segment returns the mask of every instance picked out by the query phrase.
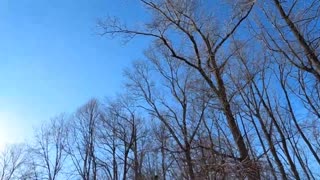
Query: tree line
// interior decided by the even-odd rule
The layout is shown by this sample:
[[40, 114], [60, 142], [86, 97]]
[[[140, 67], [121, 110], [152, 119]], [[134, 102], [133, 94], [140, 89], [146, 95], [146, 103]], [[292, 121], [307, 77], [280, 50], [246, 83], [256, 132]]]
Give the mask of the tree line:
[[218, 1], [184, 0], [139, 0], [140, 4], [149, 12], [149, 18], [138, 26], [129, 26], [112, 17], [99, 21], [102, 36], [121, 37], [128, 41], [133, 38], [151, 38], [149, 48], [145, 49], [145, 59], [133, 62], [131, 67], [125, 70], [125, 89], [115, 97], [107, 100], [92, 99], [73, 113], [58, 116], [37, 129], [33, 141], [25, 145], [12, 145], [3, 152], [0, 158], [0, 180], [19, 179], [81, 179], [85, 180], [108, 179], [164, 180], [173, 179], [218, 179], [319, 179], [320, 157], [320, 20], [320, 1], [316, 0], [301, 1], [261, 0]]

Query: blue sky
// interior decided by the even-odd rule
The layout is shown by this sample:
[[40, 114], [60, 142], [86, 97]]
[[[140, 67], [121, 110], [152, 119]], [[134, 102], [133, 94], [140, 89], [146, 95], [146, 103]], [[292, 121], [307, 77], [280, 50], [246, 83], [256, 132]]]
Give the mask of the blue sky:
[[102, 98], [106, 96], [111, 96], [121, 90], [123, 68], [130, 66], [131, 61], [142, 57], [142, 52], [146, 44], [143, 40], [135, 40], [125, 45], [118, 39], [112, 39], [105, 37], [101, 37], [96, 34], [97, 30], [96, 23], [98, 19], [110, 15], [119, 17], [125, 21], [139, 23], [144, 16], [138, 1], [120, 0], [114, 1], [108, 0], [0, 0], [0, 146], [5, 142], [16, 142], [21, 141], [32, 134], [32, 129], [43, 122], [60, 113], [73, 111], [92, 97]]

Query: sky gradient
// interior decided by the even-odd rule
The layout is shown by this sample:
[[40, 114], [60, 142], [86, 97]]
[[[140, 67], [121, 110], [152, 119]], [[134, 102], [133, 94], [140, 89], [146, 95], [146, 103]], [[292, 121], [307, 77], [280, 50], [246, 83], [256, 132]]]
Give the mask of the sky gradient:
[[112, 39], [98, 35], [97, 20], [109, 15], [119, 17], [125, 21], [139, 23], [144, 17], [143, 11], [137, 1], [121, 0], [117, 1], [107, 0], [31, 0], [0, 0], [0, 132], [0, 148], [5, 143], [11, 143], [20, 142], [31, 136], [33, 129], [45, 121], [64, 112], [70, 113], [92, 97], [102, 98], [106, 96], [111, 96], [121, 90], [123, 68], [130, 66], [131, 61], [143, 57], [142, 52], [147, 43], [135, 40], [125, 45], [118, 39]]

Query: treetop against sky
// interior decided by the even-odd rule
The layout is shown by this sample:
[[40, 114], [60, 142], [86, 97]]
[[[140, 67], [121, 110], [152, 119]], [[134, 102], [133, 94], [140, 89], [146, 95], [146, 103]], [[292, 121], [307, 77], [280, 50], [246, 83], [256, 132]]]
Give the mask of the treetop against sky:
[[[0, 86], [0, 150], [0, 180], [19, 179], [117, 179], [195, 179], [319, 179], [320, 151], [320, 62], [319, 58], [320, 40], [319, 12], [320, 4], [318, 0], [305, 1], [255, 0], [226, 1], [178, 0], [93, 1], [81, 0], [76, 3], [71, 1], [9, 0], [0, 2]], [[12, 145], [4, 147], [7, 142]]]

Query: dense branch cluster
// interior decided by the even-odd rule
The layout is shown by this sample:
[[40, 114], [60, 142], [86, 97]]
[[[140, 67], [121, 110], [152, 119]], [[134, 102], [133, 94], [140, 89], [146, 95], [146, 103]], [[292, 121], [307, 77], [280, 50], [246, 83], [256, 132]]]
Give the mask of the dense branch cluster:
[[147, 180], [185, 179], [196, 180], [209, 179], [320, 179], [320, 23], [320, 1], [316, 0], [305, 1], [297, 0], [288, 1], [270, 0], [255, 1], [249, 0], [227, 1], [166, 0], [140, 0], [141, 4], [150, 12], [150, 19], [141, 26], [133, 29], [112, 18], [99, 22], [103, 36], [123, 36], [130, 39], [148, 37], [152, 39], [149, 48], [145, 50], [145, 60], [136, 61], [125, 72], [126, 79], [125, 90], [113, 99], [107, 101], [91, 100], [71, 115], [61, 115], [39, 128], [32, 144], [11, 146], [0, 156], [0, 180], [19, 179], [81, 179], [85, 180], [110, 179], [114, 180], [123, 179]]

